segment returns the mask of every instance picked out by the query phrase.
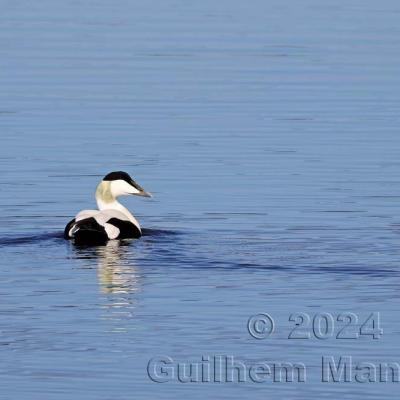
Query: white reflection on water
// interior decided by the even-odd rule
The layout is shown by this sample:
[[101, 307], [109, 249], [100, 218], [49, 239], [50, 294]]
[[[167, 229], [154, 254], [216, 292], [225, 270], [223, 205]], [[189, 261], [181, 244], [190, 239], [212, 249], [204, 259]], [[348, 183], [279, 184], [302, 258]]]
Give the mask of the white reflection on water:
[[[104, 246], [98, 246], [95, 250], [98, 264], [97, 269], [98, 282], [102, 293], [107, 294], [125, 294], [137, 292], [139, 289], [140, 278], [137, 266], [136, 266], [132, 260], [128, 264], [124, 258], [127, 253], [126, 247], [122, 246], [120, 241], [114, 240], [109, 242]], [[114, 305], [118, 308], [118, 303]]]
[[140, 290], [140, 280], [141, 278], [139, 269], [135, 262], [132, 246], [128, 246], [129, 241], [124, 241], [112, 240], [103, 246], [83, 247], [73, 246], [76, 258], [85, 260], [85, 268], [92, 269], [96, 267], [99, 290], [101, 294], [100, 303], [101, 312], [100, 319], [104, 320], [113, 321], [112, 326], [108, 328], [110, 332], [127, 332], [129, 329], [125, 322], [129, 321], [134, 315], [134, 311], [137, 306], [137, 300], [136, 295]]

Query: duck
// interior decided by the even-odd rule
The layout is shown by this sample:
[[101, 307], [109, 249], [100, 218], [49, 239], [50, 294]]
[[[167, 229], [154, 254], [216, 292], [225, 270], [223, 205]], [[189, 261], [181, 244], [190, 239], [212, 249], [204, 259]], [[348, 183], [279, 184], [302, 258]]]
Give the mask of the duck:
[[145, 197], [152, 197], [151, 193], [147, 192], [124, 171], [114, 171], [106, 175], [98, 185], [96, 189], [95, 194], [98, 210], [82, 210], [67, 224], [64, 230], [64, 238], [67, 240], [72, 240], [79, 245], [91, 245], [106, 244], [109, 240], [122, 239], [136, 239], [142, 237], [142, 232], [140, 224], [130, 211], [117, 200], [118, 196], [133, 195]]

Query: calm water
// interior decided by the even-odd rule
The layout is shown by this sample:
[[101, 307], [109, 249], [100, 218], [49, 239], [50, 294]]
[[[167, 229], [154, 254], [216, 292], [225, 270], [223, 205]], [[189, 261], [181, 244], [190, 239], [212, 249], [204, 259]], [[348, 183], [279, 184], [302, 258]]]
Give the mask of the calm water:
[[[346, 399], [398, 399], [398, 383], [321, 383], [321, 356], [350, 355], [356, 362], [399, 362], [400, 216], [399, 104], [400, 98], [400, 5], [397, 0], [367, 1], [186, 1], [3, 1], [0, 19], [0, 254], [0, 399], [185, 399], [223, 398]], [[154, 199], [126, 198], [124, 202], [148, 230], [141, 240], [93, 248], [77, 248], [59, 237], [66, 223], [79, 209], [94, 207], [93, 191], [100, 178], [111, 170], [126, 170], [146, 189], [154, 193]], [[261, 361], [303, 363], [308, 367], [306, 383], [180, 383], [176, 378], [166, 383], [153, 383], [145, 372], [150, 358], [167, 355], [177, 362], [199, 362], [203, 356], [230, 355], [249, 366]], [[308, 314], [354, 312], [362, 323], [371, 312], [380, 312], [383, 335], [378, 341], [362, 334], [359, 339], [287, 339], [295, 323], [289, 321], [290, 314], [299, 312]], [[249, 336], [246, 326], [249, 316], [267, 311], [276, 321], [275, 333], [261, 341]]]

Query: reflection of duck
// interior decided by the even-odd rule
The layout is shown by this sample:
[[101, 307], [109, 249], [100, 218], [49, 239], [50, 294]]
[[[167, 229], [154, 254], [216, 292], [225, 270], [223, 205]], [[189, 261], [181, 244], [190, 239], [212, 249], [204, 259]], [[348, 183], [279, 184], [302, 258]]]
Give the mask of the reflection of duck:
[[64, 235], [65, 239], [74, 239], [76, 244], [104, 244], [110, 239], [137, 238], [141, 236], [141, 228], [138, 222], [128, 209], [117, 201], [117, 197], [124, 195], [135, 195], [147, 197], [151, 197], [150, 193], [147, 192], [138, 184], [125, 172], [119, 171], [107, 174], [96, 188], [96, 199], [99, 210], [84, 210], [78, 213], [74, 219], [69, 222], [65, 228]]
[[132, 251], [132, 246], [126, 241], [111, 240], [103, 246], [72, 246], [72, 249], [78, 259], [82, 261], [81, 267], [87, 269], [97, 268], [97, 275], [99, 288], [102, 294], [99, 306], [101, 310], [100, 320], [109, 321], [111, 332], [126, 332], [130, 329], [126, 322], [134, 317], [134, 311], [137, 306], [137, 301], [136, 297], [137, 293], [140, 289], [140, 271], [133, 261], [135, 255]]
[[138, 291], [139, 279], [138, 271], [136, 267], [132, 265], [132, 260], [128, 265], [121, 260], [121, 255], [125, 253], [124, 248], [119, 241], [110, 241], [104, 246], [100, 246], [96, 247], [96, 254], [98, 261], [97, 274], [102, 293], [111, 294], [126, 294]]

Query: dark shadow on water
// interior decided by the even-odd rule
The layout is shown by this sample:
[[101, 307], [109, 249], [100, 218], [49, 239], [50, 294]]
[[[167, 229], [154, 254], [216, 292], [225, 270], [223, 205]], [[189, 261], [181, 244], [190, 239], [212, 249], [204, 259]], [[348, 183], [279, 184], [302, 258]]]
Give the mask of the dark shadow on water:
[[[55, 244], [70, 243], [75, 252], [75, 257], [79, 259], [107, 259], [106, 264], [110, 264], [110, 260], [118, 263], [122, 260], [127, 263], [139, 262], [142, 267], [166, 265], [170, 268], [189, 268], [201, 270], [209, 269], [262, 271], [266, 273], [274, 271], [289, 274], [306, 274], [310, 275], [321, 274], [334, 274], [340, 276], [367, 276], [376, 278], [400, 275], [400, 271], [383, 265], [363, 265], [358, 263], [345, 265], [325, 264], [318, 265], [312, 264], [296, 263], [294, 259], [279, 263], [271, 263], [272, 260], [268, 260], [268, 251], [264, 254], [265, 262], [252, 262], [245, 259], [235, 260], [228, 256], [224, 257], [217, 253], [205, 253], [201, 250], [208, 242], [210, 237], [208, 232], [206, 238], [202, 232], [188, 232], [151, 228], [143, 228], [143, 239], [133, 239], [117, 241], [111, 241], [101, 246], [77, 246], [71, 241], [65, 241], [62, 232], [48, 232], [32, 235], [16, 235], [8, 237], [0, 237], [0, 247], [9, 247], [26, 245], [51, 241]], [[141, 255], [142, 247], [146, 247], [146, 256]]]
[[[8, 246], [29, 244], [51, 240], [59, 239], [63, 239], [63, 232], [58, 231], [56, 232], [44, 232], [39, 234], [25, 235], [14, 235], [6, 237], [0, 237], [0, 246]], [[143, 236], [173, 236], [181, 234], [181, 232], [160, 229], [144, 228], [142, 231]], [[125, 244], [129, 244], [128, 240]]]
[[182, 234], [184, 232], [179, 231], [167, 230], [163, 229], [143, 228], [142, 229], [142, 235], [145, 236], [177, 236]]
[[63, 232], [46, 232], [41, 234], [29, 235], [18, 235], [0, 238], [0, 246], [6, 246], [21, 245], [28, 244], [50, 240], [63, 239]]

